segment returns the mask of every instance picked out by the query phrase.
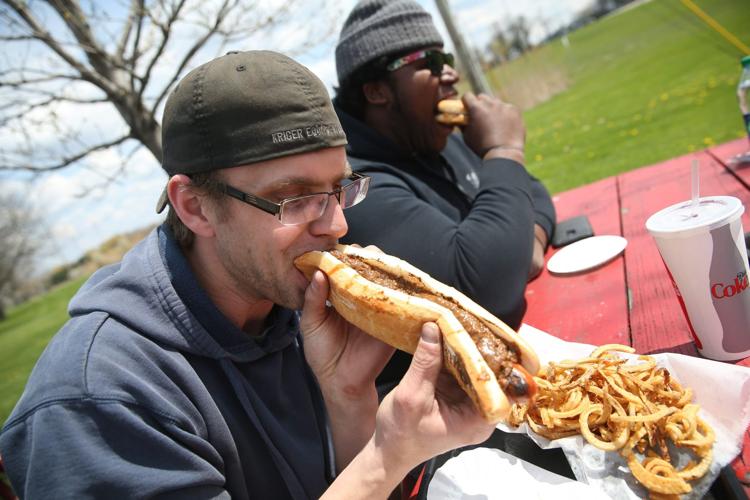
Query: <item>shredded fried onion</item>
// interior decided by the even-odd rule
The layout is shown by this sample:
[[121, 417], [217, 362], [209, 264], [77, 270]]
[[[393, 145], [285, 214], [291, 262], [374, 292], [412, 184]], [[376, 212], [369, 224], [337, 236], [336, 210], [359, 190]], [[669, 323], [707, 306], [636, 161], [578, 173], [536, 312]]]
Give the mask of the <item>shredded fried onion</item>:
[[[527, 422], [532, 431], [549, 439], [555, 439], [580, 434], [592, 445], [602, 450], [618, 452], [625, 458], [632, 474], [649, 492], [652, 499], [670, 499], [693, 490], [689, 482], [703, 477], [709, 470], [713, 456], [714, 431], [698, 414], [699, 406], [690, 402], [693, 394], [691, 389], [682, 387], [665, 368], [659, 368], [652, 356], [639, 356], [636, 363], [630, 364], [615, 352], [635, 353], [633, 348], [617, 344], [608, 344], [596, 348], [588, 358], [549, 363], [535, 379], [539, 392], [534, 403], [513, 404], [509, 418], [510, 425], [517, 426]], [[675, 468], [669, 455], [667, 438], [677, 447], [688, 450], [696, 458], [681, 469]]]

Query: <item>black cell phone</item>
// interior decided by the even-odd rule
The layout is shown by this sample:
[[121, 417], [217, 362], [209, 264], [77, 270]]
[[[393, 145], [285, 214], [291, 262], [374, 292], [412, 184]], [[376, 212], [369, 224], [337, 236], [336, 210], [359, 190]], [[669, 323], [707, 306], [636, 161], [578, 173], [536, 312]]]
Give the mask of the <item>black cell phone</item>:
[[592, 228], [587, 216], [578, 216], [561, 221], [556, 224], [551, 244], [554, 248], [558, 248], [574, 242], [594, 235]]

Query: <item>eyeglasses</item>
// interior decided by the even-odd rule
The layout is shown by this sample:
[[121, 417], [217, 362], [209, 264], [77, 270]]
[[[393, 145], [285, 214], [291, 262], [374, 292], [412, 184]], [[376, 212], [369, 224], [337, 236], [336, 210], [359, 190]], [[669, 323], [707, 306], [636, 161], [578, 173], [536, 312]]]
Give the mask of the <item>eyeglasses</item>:
[[435, 50], [422, 50], [407, 55], [393, 61], [386, 66], [386, 70], [390, 72], [394, 71], [406, 65], [422, 59], [426, 59], [426, 66], [434, 76], [441, 76], [445, 64], [453, 68], [455, 60], [453, 54]]
[[227, 195], [237, 199], [271, 214], [276, 215], [282, 225], [292, 226], [302, 224], [316, 220], [324, 214], [331, 196], [335, 196], [342, 209], [347, 209], [361, 202], [366, 197], [371, 177], [356, 173], [347, 178], [351, 182], [329, 192], [322, 192], [286, 198], [282, 199], [279, 204], [242, 191], [226, 184], [219, 184], [219, 188]]

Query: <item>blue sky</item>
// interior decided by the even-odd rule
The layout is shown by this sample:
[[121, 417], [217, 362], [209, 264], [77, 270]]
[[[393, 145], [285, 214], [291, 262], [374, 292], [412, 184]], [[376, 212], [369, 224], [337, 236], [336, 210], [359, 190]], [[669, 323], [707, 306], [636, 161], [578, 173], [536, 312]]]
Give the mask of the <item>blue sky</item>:
[[[50, 231], [50, 248], [41, 268], [46, 269], [62, 263], [73, 261], [111, 236], [160, 222], [163, 216], [155, 214], [154, 207], [167, 178], [157, 162], [149, 152], [142, 148], [131, 159], [127, 170], [118, 174], [115, 181], [107, 184], [101, 172], [111, 171], [111, 166], [119, 164], [120, 159], [115, 151], [96, 154], [87, 160], [87, 164], [42, 176], [29, 185], [30, 181], [4, 178], [2, 182], [18, 188], [28, 189], [30, 199], [45, 218]], [[452, 0], [450, 4], [454, 16], [468, 43], [480, 47], [486, 46], [494, 23], [501, 23], [523, 14], [532, 24], [532, 39], [541, 39], [545, 34], [570, 21], [576, 13], [590, 4], [592, 0]], [[323, 40], [307, 53], [294, 56], [317, 74], [331, 90], [336, 83], [333, 51], [336, 36]], [[72, 125], [77, 121], [98, 120], [102, 127], [122, 126], [121, 121], [112, 116], [89, 116], [86, 111], [70, 104], [62, 110]], [[418, 0], [432, 15], [450, 50], [452, 45], [433, 1]], [[338, 2], [342, 15], [335, 29], [337, 34], [346, 15], [354, 4], [354, 0]], [[239, 44], [232, 48], [278, 48], [276, 44], [260, 47], [263, 41], [253, 40], [245, 47]], [[40, 135], [53, 133], [40, 130]], [[196, 64], [205, 62], [197, 59]]]

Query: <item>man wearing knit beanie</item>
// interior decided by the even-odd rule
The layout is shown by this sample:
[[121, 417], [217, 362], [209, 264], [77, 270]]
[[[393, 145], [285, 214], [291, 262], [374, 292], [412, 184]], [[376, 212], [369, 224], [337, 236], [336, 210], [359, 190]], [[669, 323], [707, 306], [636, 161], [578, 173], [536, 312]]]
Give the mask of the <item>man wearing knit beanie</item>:
[[[470, 119], [456, 134], [454, 127], [436, 121], [438, 101], [458, 98], [455, 86], [460, 78], [429, 13], [413, 0], [361, 0], [344, 21], [335, 53], [339, 85], [334, 103], [348, 140], [347, 155], [354, 170], [372, 176], [368, 200], [347, 213], [350, 229], [344, 240], [350, 243], [373, 244], [412, 263], [436, 278], [464, 292], [515, 329], [520, 325], [526, 307], [524, 292], [527, 281], [541, 271], [545, 248], [555, 225], [555, 212], [546, 188], [524, 168], [525, 130], [520, 111], [492, 96], [467, 93], [462, 99]], [[385, 387], [398, 381], [408, 367], [409, 356], [397, 351], [378, 381]]]

